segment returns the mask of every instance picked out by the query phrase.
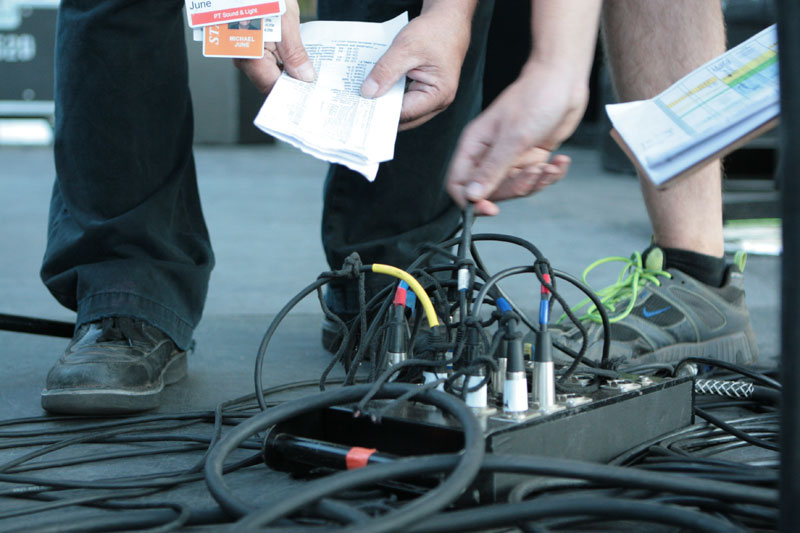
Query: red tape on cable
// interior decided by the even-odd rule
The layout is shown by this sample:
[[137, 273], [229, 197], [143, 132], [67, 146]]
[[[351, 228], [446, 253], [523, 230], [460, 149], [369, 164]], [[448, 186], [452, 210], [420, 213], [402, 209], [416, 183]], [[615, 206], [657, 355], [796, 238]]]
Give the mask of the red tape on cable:
[[348, 470], [363, 467], [367, 465], [369, 459], [376, 449], [372, 449], [360, 447], [353, 447], [348, 452], [346, 456], [346, 466]]

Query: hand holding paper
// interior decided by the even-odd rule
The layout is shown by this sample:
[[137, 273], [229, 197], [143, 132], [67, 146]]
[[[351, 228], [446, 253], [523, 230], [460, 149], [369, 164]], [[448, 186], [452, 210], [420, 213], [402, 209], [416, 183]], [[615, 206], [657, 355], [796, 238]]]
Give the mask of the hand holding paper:
[[361, 87], [361, 95], [370, 98], [382, 96], [407, 75], [410, 81], [403, 99], [399, 130], [406, 130], [421, 125], [448, 107], [455, 97], [458, 87], [461, 69], [470, 41], [471, 20], [476, 0], [459, 0], [459, 5], [457, 9], [446, 3], [438, 2], [424, 8], [421, 14], [409, 22], [400, 32], [369, 74]]
[[243, 71], [258, 90], [265, 95], [269, 93], [284, 70], [290, 75], [297, 79], [307, 82], [312, 82], [315, 78], [315, 73], [313, 65], [307, 54], [302, 42], [300, 34], [299, 15], [299, 8], [296, 0], [286, 0], [286, 11], [281, 19], [281, 27], [282, 37], [280, 42], [266, 44], [267, 53], [261, 59], [234, 59], [235, 66]]
[[371, 180], [375, 177], [380, 162], [390, 160], [393, 156], [404, 86], [403, 79], [398, 80], [387, 93], [379, 98], [369, 99], [360, 96], [360, 88], [368, 73], [388, 48], [395, 36], [407, 23], [407, 13], [381, 24], [373, 23], [323, 21], [309, 22], [301, 26], [302, 43], [313, 61], [317, 77], [313, 84], [300, 82], [284, 74], [278, 79], [254, 122], [257, 127], [279, 139], [289, 143], [318, 158], [345, 165]]

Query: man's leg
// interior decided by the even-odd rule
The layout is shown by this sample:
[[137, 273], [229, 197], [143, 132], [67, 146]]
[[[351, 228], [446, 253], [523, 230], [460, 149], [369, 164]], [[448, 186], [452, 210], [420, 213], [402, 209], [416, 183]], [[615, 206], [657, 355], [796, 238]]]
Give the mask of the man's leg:
[[[125, 342], [116, 347], [117, 337], [126, 337], [132, 349], [139, 342], [184, 350], [191, 344], [192, 332], [202, 313], [213, 256], [200, 206], [191, 147], [193, 126], [184, 39], [183, 2], [176, 0], [110, 0], [92, 3], [64, 0], [60, 5], [56, 55], [56, 129], [55, 158], [57, 176], [52, 195], [47, 246], [41, 273], [46, 286], [62, 304], [77, 311], [76, 339], [51, 373], [43, 398], [46, 408], [60, 409], [53, 401], [104, 389], [107, 397], [143, 383], [122, 379], [122, 374], [139, 374], [149, 388], [175, 355], [168, 352], [142, 369], [121, 361], [148, 358], [149, 348], [123, 354]], [[113, 375], [104, 386], [100, 375]], [[110, 317], [126, 317], [123, 321], [110, 321]], [[107, 400], [98, 392], [98, 404]]]
[[[647, 99], [655, 96], [690, 71], [725, 51], [725, 34], [722, 10], [719, 2], [686, 0], [607, 0], [604, 5], [603, 19], [605, 44], [616, 91], [621, 101]], [[716, 257], [723, 256], [721, 173], [720, 163], [716, 161], [664, 190], [658, 190], [647, 178], [639, 176], [656, 243], [663, 247], [687, 250]]]
[[[480, 1], [474, 15], [470, 46], [463, 65], [458, 92], [453, 103], [443, 112], [424, 125], [398, 134], [394, 160], [381, 164], [375, 183], [369, 183], [360, 175], [338, 165], [331, 166], [325, 185], [322, 227], [322, 240], [330, 267], [338, 270], [349, 253], [358, 252], [364, 263], [382, 262], [405, 269], [418, 255], [418, 248], [422, 243], [439, 241], [457, 230], [461, 214], [444, 189], [444, 181], [448, 165], [461, 130], [481, 109], [482, 83], [486, 38], [494, 2]], [[382, 22], [408, 10], [410, 17], [418, 15], [422, 4], [421, 0], [386, 2], [381, 0], [367, 1], [319, 0], [319, 18]], [[352, 313], [358, 310], [356, 284], [334, 283], [328, 294], [328, 302], [338, 313]], [[374, 275], [367, 286], [368, 298], [386, 284], [387, 280]]]
[[[745, 303], [741, 265], [727, 265], [724, 256], [722, 227], [721, 174], [719, 162], [714, 163], [663, 190], [657, 190], [645, 177], [640, 176], [641, 187], [653, 228], [654, 246], [640, 256], [635, 255], [626, 268], [640, 273], [641, 277], [628, 276], [631, 286], [620, 287], [608, 300], [616, 305], [616, 320], [611, 326], [611, 364], [675, 363], [689, 356], [706, 356], [740, 364], [749, 363], [757, 357], [758, 350]], [[621, 101], [652, 98], [692, 70], [724, 51], [725, 37], [720, 2], [698, 2], [691, 0], [606, 0], [603, 15], [605, 45], [616, 89]], [[603, 345], [601, 325], [588, 321], [589, 358], [598, 358]], [[576, 329], [565, 332], [565, 341], [579, 347], [582, 335]]]

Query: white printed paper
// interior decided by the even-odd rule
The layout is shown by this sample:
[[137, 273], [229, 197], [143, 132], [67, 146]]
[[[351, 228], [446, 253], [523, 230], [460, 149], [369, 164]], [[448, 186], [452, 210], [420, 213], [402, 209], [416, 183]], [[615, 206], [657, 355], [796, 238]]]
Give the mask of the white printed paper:
[[374, 100], [360, 97], [360, 87], [373, 66], [388, 48], [396, 35], [408, 22], [408, 15], [404, 14], [384, 23], [316, 21], [301, 25], [301, 38], [313, 64], [318, 78], [312, 83], [302, 82], [284, 74], [279, 78], [254, 121], [255, 125], [267, 133], [323, 160], [344, 165], [362, 174], [371, 182], [376, 177], [379, 163], [393, 158], [405, 83], [402, 79], [385, 95]]
[[779, 114], [778, 64], [776, 27], [773, 25], [732, 49], [695, 70], [652, 99], [606, 106], [611, 122], [645, 172], [655, 184], [659, 185], [705, 159], [712, 156], [767, 122]]

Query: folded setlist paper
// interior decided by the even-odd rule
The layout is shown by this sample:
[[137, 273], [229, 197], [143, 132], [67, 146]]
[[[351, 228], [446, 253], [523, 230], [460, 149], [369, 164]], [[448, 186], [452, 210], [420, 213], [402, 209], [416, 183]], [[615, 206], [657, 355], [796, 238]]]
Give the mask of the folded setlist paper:
[[314, 83], [302, 82], [284, 74], [279, 78], [254, 121], [255, 125], [270, 135], [289, 143], [320, 159], [344, 165], [362, 174], [370, 181], [374, 180], [380, 163], [393, 159], [405, 83], [404, 79], [399, 80], [389, 92], [380, 98], [372, 99], [360, 97], [360, 87], [368, 73], [390, 45], [397, 34], [408, 22], [407, 12], [385, 23], [330, 21], [315, 21], [301, 25], [301, 36], [306, 49], [313, 62], [317, 77]]
[[285, 0], [271, 0], [258, 2], [253, 0], [186, 0], [186, 7], [188, 23], [191, 28], [216, 24], [227, 23], [248, 19], [261, 18], [274, 15], [281, 15], [286, 11]]

